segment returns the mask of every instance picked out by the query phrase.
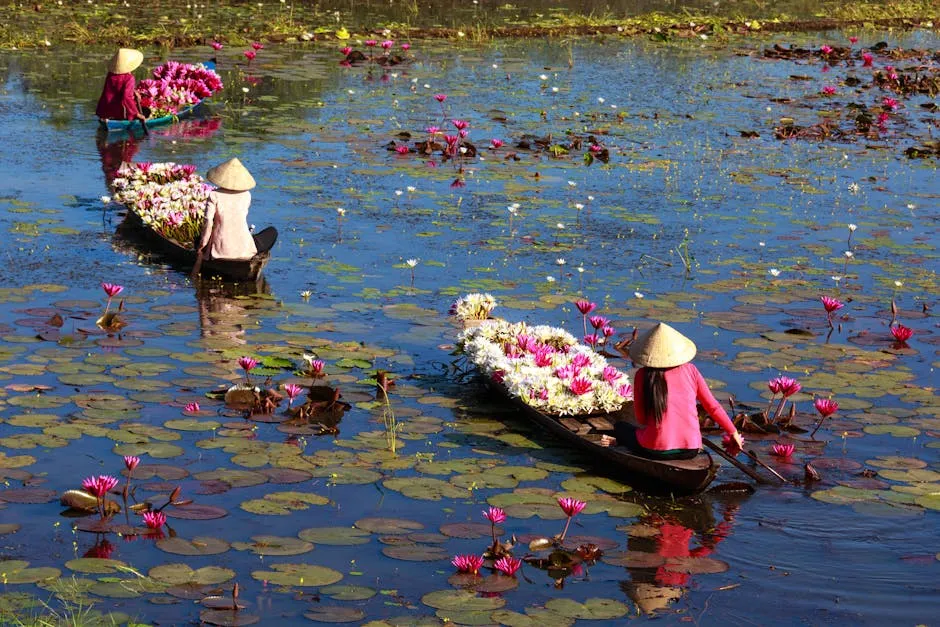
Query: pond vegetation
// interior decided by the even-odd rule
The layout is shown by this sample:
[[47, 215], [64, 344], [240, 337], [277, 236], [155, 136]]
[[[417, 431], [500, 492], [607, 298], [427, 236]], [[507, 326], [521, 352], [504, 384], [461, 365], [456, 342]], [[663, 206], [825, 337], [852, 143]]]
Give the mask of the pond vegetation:
[[[111, 5], [40, 7], [64, 37], [46, 48], [0, 53], [0, 138], [9, 149], [0, 158], [0, 248], [8, 262], [0, 302], [0, 623], [51, 624], [76, 616], [90, 624], [337, 622], [371, 625], [557, 625], [653, 620], [774, 623], [784, 601], [791, 616], [810, 622], [927, 623], [935, 613], [940, 552], [940, 403], [936, 392], [938, 228], [936, 32], [877, 30], [878, 19], [921, 22], [925, 5], [847, 6], [831, 14], [860, 24], [843, 30], [772, 36], [762, 13], [745, 38], [715, 44], [713, 27], [655, 25], [669, 37], [466, 41], [415, 40], [340, 16], [321, 32], [282, 5], [283, 34], [328, 36], [327, 43], [278, 43], [264, 21], [247, 31], [228, 27], [261, 12], [248, 3], [231, 10], [224, 31], [165, 21], [138, 28], [150, 11], [131, 12], [122, 27]], [[719, 398], [728, 399], [750, 449], [787, 482], [747, 494], [742, 472], [723, 465], [714, 491], [681, 500], [642, 495], [527, 423], [452, 355], [460, 330], [447, 314], [454, 310], [559, 327], [605, 351], [611, 377], [632, 368], [618, 348], [654, 321], [669, 321], [696, 341], [701, 369]], [[188, 274], [117, 231], [126, 208], [111, 198], [121, 162], [180, 164], [186, 176], [236, 154], [259, 179], [250, 220], [275, 224], [282, 234], [263, 277], [252, 283], [191, 282]], [[188, 119], [140, 139], [129, 133], [96, 138], [91, 116], [108, 52], [79, 48], [95, 29], [101, 42], [202, 42], [171, 54], [175, 61], [198, 62], [215, 55], [225, 87]], [[27, 6], [5, 5], [4, 48], [43, 41]], [[155, 68], [170, 54], [153, 48], [144, 63]]]

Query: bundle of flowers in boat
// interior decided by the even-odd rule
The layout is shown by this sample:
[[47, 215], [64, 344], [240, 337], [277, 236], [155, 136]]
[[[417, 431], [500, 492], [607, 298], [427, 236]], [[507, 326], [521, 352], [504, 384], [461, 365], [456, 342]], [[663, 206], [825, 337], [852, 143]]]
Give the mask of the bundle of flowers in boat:
[[497, 305], [495, 298], [491, 295], [487, 293], [470, 293], [460, 298], [453, 303], [450, 308], [449, 313], [457, 318], [458, 321], [466, 323], [470, 321], [485, 320], [489, 318], [491, 313]]
[[535, 409], [551, 415], [578, 415], [615, 412], [634, 396], [627, 375], [607, 363], [606, 359], [563, 329], [544, 325], [531, 326], [524, 322], [512, 323], [504, 320], [494, 319], [476, 327], [463, 330], [458, 339], [458, 348], [482, 373], [504, 387], [509, 393]]
[[213, 189], [202, 177], [195, 173], [196, 168], [192, 165], [182, 165], [168, 163], [123, 163], [112, 184], [115, 201], [124, 204], [138, 216], [142, 222], [166, 238], [174, 240], [187, 248], [194, 248], [196, 240], [201, 236], [205, 219], [204, 213], [209, 191]]
[[209, 97], [223, 88], [222, 80], [216, 72], [200, 64], [197, 65], [168, 61], [152, 71], [153, 78], [144, 79], [138, 83], [137, 90], [141, 97], [141, 104], [150, 109], [150, 116], [155, 118], [170, 115], [175, 115], [185, 108], [196, 104], [202, 100]]

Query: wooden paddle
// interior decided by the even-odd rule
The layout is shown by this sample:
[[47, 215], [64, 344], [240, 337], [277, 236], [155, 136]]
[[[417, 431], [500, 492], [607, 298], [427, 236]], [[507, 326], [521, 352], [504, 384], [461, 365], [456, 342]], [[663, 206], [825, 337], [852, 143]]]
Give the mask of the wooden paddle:
[[711, 449], [724, 459], [752, 478], [760, 484], [770, 484], [773, 483], [753, 469], [744, 464], [726, 452], [723, 447], [713, 442], [707, 438], [701, 438], [704, 445]]
[[783, 483], [788, 483], [788, 480], [780, 474], [774, 469], [760, 459], [755, 452], [748, 450], [742, 451], [750, 458], [759, 465], [771, 473], [779, 480]]

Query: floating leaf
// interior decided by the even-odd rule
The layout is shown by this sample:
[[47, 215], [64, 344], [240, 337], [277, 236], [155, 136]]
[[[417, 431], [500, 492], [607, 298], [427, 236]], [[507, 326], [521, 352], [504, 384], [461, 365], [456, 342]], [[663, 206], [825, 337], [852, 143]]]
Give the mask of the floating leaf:
[[424, 604], [437, 609], [456, 611], [490, 611], [504, 607], [506, 599], [496, 596], [486, 597], [480, 597], [475, 592], [463, 590], [442, 590], [426, 594], [420, 599]]
[[364, 586], [336, 584], [324, 587], [320, 591], [321, 594], [333, 599], [341, 601], [355, 601], [366, 600], [375, 596], [377, 592], [375, 589]]
[[298, 564], [279, 563], [271, 565], [272, 571], [252, 571], [252, 577], [257, 580], [284, 586], [317, 587], [333, 584], [342, 579], [342, 573], [326, 567], [302, 563]]
[[315, 527], [301, 530], [297, 535], [303, 540], [317, 544], [344, 546], [348, 546], [365, 544], [370, 541], [372, 535], [370, 531], [351, 527]]
[[382, 549], [382, 553], [388, 557], [395, 559], [407, 561], [435, 561], [447, 559], [451, 555], [448, 551], [441, 547], [416, 544], [405, 544], [397, 546], [387, 546]]
[[230, 545], [223, 540], [211, 537], [201, 537], [197, 536], [190, 540], [182, 538], [178, 537], [165, 538], [156, 542], [156, 546], [160, 549], [168, 553], [191, 556], [202, 555], [210, 555], [223, 553], [229, 550]]
[[269, 555], [278, 556], [297, 555], [309, 552], [315, 549], [313, 543], [299, 539], [295, 537], [282, 537], [276, 536], [263, 535], [259, 536], [252, 536], [252, 543], [238, 542], [233, 543], [232, 547], [240, 551], [248, 550], [259, 555]]
[[330, 606], [318, 605], [304, 613], [305, 617], [316, 622], [335, 623], [345, 623], [358, 622], [366, 616], [365, 612], [358, 608], [338, 606]]
[[123, 561], [99, 558], [76, 558], [65, 563], [65, 567], [76, 572], [90, 574], [106, 574], [115, 573], [127, 566]]
[[423, 529], [424, 525], [415, 521], [390, 518], [363, 518], [354, 523], [357, 528], [374, 533], [390, 535], [399, 534], [406, 534]]
[[235, 572], [226, 568], [215, 566], [208, 566], [193, 570], [189, 565], [181, 563], [167, 564], [154, 567], [148, 572], [148, 576], [156, 581], [175, 586], [184, 584], [215, 585], [229, 581], [235, 576]]
[[587, 599], [583, 604], [568, 598], [554, 598], [545, 603], [546, 608], [562, 616], [579, 619], [608, 620], [624, 617], [629, 611], [629, 607], [622, 603], [613, 599], [595, 598]]

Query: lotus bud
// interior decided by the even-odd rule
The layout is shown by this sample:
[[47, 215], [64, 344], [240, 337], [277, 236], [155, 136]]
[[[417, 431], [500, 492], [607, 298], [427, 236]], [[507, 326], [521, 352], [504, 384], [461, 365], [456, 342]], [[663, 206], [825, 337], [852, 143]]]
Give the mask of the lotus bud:
[[820, 481], [821, 477], [818, 472], [811, 464], [807, 463], [804, 467], [805, 473], [804, 478], [806, 482], [811, 482]]

